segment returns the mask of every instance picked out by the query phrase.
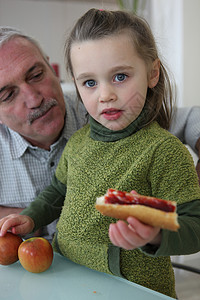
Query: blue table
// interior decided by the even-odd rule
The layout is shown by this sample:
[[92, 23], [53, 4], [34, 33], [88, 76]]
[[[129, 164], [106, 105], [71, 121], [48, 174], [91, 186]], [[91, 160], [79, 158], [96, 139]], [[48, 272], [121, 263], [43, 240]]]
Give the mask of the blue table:
[[98, 299], [107, 300], [129, 300], [133, 299], [138, 300], [157, 300], [161, 299], [165, 300], [174, 299], [153, 291], [123, 279], [103, 273], [92, 270], [74, 263], [58, 254], [54, 252], [54, 259], [50, 268], [45, 272], [38, 274], [31, 273], [23, 269], [19, 261], [9, 266], [4, 266], [0, 265], [0, 300], [49, 300], [94, 300]]

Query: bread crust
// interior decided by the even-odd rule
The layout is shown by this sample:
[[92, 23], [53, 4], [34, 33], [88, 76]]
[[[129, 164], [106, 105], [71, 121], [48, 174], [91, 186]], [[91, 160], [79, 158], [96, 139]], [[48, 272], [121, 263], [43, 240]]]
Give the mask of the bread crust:
[[177, 213], [175, 212], [165, 212], [158, 209], [156, 209], [142, 205], [131, 205], [109, 204], [105, 204], [104, 201], [103, 196], [99, 198], [98, 197], [95, 206], [98, 211], [103, 215], [111, 217], [118, 219], [125, 220], [130, 216], [132, 216], [144, 223], [150, 225], [154, 227], [159, 227], [163, 229], [167, 229], [173, 231], [177, 231], [180, 226], [179, 226], [177, 218]]

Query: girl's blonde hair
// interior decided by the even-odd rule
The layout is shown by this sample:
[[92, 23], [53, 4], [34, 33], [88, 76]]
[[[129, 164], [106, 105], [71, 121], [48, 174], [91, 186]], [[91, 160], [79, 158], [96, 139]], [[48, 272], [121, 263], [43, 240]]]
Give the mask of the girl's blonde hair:
[[[65, 56], [67, 68], [73, 78], [73, 70], [71, 60], [71, 48], [74, 43], [100, 39], [125, 32], [129, 33], [131, 38], [132, 38], [134, 47], [138, 54], [146, 63], [147, 67], [153, 63], [158, 58], [158, 52], [154, 38], [150, 28], [146, 21], [132, 13], [130, 13], [123, 11], [111, 11], [105, 10], [91, 9], [83, 15], [77, 22], [72, 30], [70, 35], [65, 44]], [[145, 109], [146, 107], [147, 112], [144, 126], [155, 120], [165, 129], [169, 128], [171, 119], [173, 99], [171, 85], [167, 71], [160, 61], [160, 73], [159, 80], [156, 86], [152, 89], [148, 88]], [[79, 98], [80, 98], [78, 91], [77, 91]]]

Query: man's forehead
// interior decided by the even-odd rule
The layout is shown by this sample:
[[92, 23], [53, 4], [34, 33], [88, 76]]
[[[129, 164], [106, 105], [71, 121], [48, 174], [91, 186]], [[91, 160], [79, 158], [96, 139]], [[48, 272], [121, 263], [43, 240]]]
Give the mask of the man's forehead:
[[34, 64], [35, 60], [36, 61], [44, 62], [44, 58], [40, 50], [34, 44], [27, 40], [23, 38], [19, 37], [12, 39], [3, 45], [0, 49], [0, 71], [5, 69], [7, 68], [9, 69], [13, 67], [19, 67], [17, 66], [23, 67], [23, 65], [31, 63]]
[[5, 86], [16, 85], [20, 80], [24, 80], [28, 73], [35, 68], [40, 65], [40, 66], [45, 65], [45, 61], [41, 53], [34, 44], [22, 38], [15, 38], [6, 43], [0, 50], [0, 89], [4, 88]]
[[6, 61], [14, 60], [19, 57], [23, 57], [23, 55], [31, 55], [39, 57], [42, 59], [43, 57], [41, 52], [39, 48], [34, 44], [24, 38], [20, 37], [15, 37], [3, 44], [3, 45], [0, 49], [0, 53], [2, 60], [0, 60], [0, 67], [1, 69], [1, 64], [6, 63]]

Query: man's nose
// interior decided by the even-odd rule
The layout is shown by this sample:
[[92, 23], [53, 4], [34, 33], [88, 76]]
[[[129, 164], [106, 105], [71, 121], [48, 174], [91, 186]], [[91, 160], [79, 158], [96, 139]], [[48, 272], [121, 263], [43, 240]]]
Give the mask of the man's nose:
[[21, 88], [21, 96], [22, 94], [24, 99], [23, 99], [26, 104], [27, 108], [32, 109], [32, 108], [36, 108], [40, 106], [42, 101], [43, 101], [43, 97], [39, 91], [34, 87], [29, 84], [25, 83]]
[[117, 99], [117, 96], [115, 92], [114, 87], [113, 87], [109, 84], [102, 84], [99, 89], [100, 93], [99, 91], [99, 102], [103, 102], [114, 101]]

